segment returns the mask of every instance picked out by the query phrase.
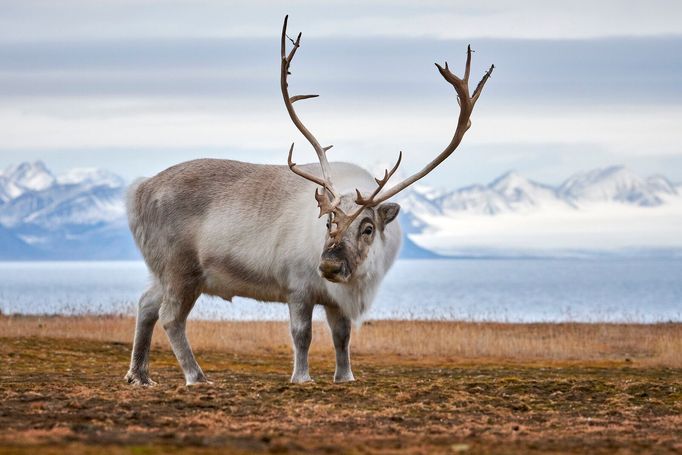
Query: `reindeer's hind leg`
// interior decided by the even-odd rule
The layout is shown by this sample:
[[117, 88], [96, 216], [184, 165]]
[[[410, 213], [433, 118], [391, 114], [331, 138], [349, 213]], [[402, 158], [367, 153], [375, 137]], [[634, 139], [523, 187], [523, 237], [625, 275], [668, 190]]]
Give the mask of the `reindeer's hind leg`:
[[198, 290], [194, 289], [179, 290], [166, 290], [160, 312], [160, 320], [165, 330], [171, 344], [172, 349], [183, 371], [187, 385], [209, 382], [197, 362], [191, 348], [186, 336], [186, 320], [197, 299], [200, 294]]
[[163, 294], [162, 288], [156, 279], [150, 287], [141, 297], [138, 306], [135, 335], [129, 370], [125, 377], [128, 382], [135, 385], [149, 386], [156, 384], [149, 378], [149, 356], [153, 330], [159, 316], [159, 309], [161, 305]]

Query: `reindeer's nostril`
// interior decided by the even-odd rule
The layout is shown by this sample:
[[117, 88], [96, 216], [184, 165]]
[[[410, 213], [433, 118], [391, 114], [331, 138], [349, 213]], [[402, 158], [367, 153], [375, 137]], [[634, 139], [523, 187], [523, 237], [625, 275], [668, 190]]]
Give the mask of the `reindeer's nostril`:
[[342, 261], [321, 261], [319, 268], [320, 272], [325, 276], [331, 276], [340, 274], [344, 270], [344, 265]]

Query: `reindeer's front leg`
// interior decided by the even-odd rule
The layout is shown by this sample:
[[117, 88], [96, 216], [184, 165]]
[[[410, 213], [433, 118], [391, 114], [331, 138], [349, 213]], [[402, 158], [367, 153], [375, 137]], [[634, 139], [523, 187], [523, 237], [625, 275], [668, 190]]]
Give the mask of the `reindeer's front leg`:
[[290, 327], [294, 350], [294, 367], [291, 379], [291, 383], [303, 383], [313, 381], [309, 375], [308, 360], [308, 353], [312, 338], [312, 319], [313, 305], [303, 303], [289, 302], [290, 322]]
[[354, 381], [355, 379], [351, 370], [349, 344], [350, 346], [351, 328], [351, 323], [350, 319], [343, 315], [339, 309], [335, 307], [325, 307], [327, 320], [331, 330], [336, 353], [336, 367], [333, 381], [337, 383]]

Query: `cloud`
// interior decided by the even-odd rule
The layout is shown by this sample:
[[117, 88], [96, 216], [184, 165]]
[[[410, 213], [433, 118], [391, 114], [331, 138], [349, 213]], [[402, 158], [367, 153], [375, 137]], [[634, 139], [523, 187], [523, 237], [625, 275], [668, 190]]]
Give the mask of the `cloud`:
[[438, 231], [412, 237], [421, 246], [448, 254], [461, 254], [473, 251], [513, 251], [536, 254], [548, 249], [574, 253], [587, 250], [614, 251], [638, 248], [665, 249], [682, 248], [682, 239], [679, 235], [678, 221], [682, 218], [682, 200], [675, 196], [659, 207], [635, 207], [622, 204], [597, 204], [577, 209], [548, 209], [531, 213], [513, 213], [494, 216], [467, 215], [447, 217], [435, 217], [429, 220]]
[[[265, 162], [284, 162], [283, 150], [295, 138], [300, 162], [315, 159], [286, 116], [280, 99], [278, 34], [285, 11], [292, 15], [291, 30], [304, 30], [304, 44], [297, 56], [291, 80], [292, 93], [319, 93], [321, 98], [300, 104], [301, 115], [323, 142], [335, 144], [333, 158], [371, 165], [378, 161], [392, 161], [400, 148], [406, 151], [405, 170], [415, 170], [448, 142], [457, 110], [452, 90], [439, 76], [432, 63], [447, 60], [454, 69], [462, 68], [466, 43], [471, 42], [476, 50], [472, 78], [480, 76], [491, 62], [497, 67], [473, 116], [474, 125], [461, 148], [431, 180], [467, 182], [489, 179], [510, 167], [545, 175], [566, 175], [566, 170], [616, 163], [637, 164], [682, 181], [680, 121], [682, 117], [682, 20], [682, 3], [662, 0], [650, 2], [543, 2], [377, 1], [289, 2], [285, 5], [269, 2], [74, 0], [59, 3], [28, 0], [2, 3], [0, 33], [0, 165], [30, 157], [63, 160], [77, 167], [84, 158], [93, 167], [100, 163], [119, 171], [149, 173], [181, 159], [209, 155]], [[135, 161], [134, 171], [125, 164]]]
[[625, 1], [619, 0], [575, 0], [571, 2], [556, 0], [530, 0], [510, 2], [503, 0], [491, 0], [476, 3], [462, 0], [382, 0], [378, 1], [340, 0], [320, 2], [309, 0], [282, 2], [258, 0], [207, 1], [109, 0], [96, 1], [76, 0], [53, 2], [42, 0], [26, 0], [19, 2], [3, 1], [0, 19], [0, 42], [61, 39], [88, 40], [131, 38], [277, 37], [284, 14], [291, 14], [293, 28], [316, 37], [431, 37], [441, 39], [468, 39], [480, 37], [551, 39], [560, 38], [589, 38], [611, 36], [647, 36], [682, 33], [682, 4], [675, 0]]
[[[169, 165], [178, 160], [208, 156], [284, 164], [287, 145], [296, 140], [297, 162], [309, 162], [315, 159], [309, 146], [292, 125], [278, 98], [262, 108], [225, 106], [224, 110], [191, 109], [185, 105], [125, 105], [119, 100], [112, 104], [99, 100], [63, 101], [57, 100], [16, 111], [0, 105], [2, 160], [8, 160], [8, 150], [37, 154], [39, 158], [76, 156], [64, 151], [85, 149], [103, 161], [111, 161], [111, 149], [135, 152], [148, 165], [131, 168], [132, 173], [144, 168], [159, 171], [158, 164]], [[628, 110], [618, 107], [593, 107], [587, 112], [579, 106], [556, 109], [509, 109], [496, 112], [482, 99], [473, 117], [473, 125], [460, 149], [433, 177], [432, 182], [450, 180], [466, 183], [488, 179], [510, 168], [535, 171], [530, 176], [547, 180], [541, 174], [565, 176], [568, 171], [619, 163], [626, 164], [647, 162], [650, 170], [658, 162], [658, 171], [678, 180], [682, 179], [682, 167], [672, 158], [681, 157], [679, 123], [682, 107], [640, 107]], [[416, 170], [442, 149], [452, 135], [456, 116], [449, 96], [436, 104], [411, 105], [406, 109], [365, 108], [360, 110], [345, 108], [341, 105], [310, 104], [301, 106], [299, 114], [323, 144], [335, 144], [331, 159], [351, 161], [370, 167], [377, 161], [392, 161], [400, 149], [405, 152], [404, 168], [407, 172]], [[87, 113], [76, 117], [68, 115], [69, 109]], [[177, 151], [167, 156], [163, 150]]]
[[[256, 102], [278, 96], [279, 54], [277, 39], [201, 40], [128, 40], [104, 42], [0, 43], [0, 99], [17, 97], [86, 96], [240, 99]], [[682, 37], [661, 38], [578, 40], [497, 40], [481, 39], [474, 42], [475, 54], [472, 77], [479, 77], [492, 62], [497, 68], [485, 95], [496, 104], [593, 104], [682, 103], [682, 61], [679, 57]], [[453, 68], [462, 68], [467, 42], [426, 39], [364, 39], [321, 39], [305, 41], [295, 61], [291, 83], [295, 90], [316, 90], [327, 99], [352, 103], [369, 102], [402, 105], [412, 102], [441, 99], [447, 88], [432, 64], [448, 60]]]

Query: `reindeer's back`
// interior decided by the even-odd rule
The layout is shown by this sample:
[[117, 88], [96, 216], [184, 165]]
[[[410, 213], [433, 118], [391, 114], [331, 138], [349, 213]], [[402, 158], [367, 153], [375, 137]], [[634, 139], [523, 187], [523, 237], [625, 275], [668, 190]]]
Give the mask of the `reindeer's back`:
[[[289, 251], [297, 243], [310, 240], [290, 238], [301, 236], [301, 224], [321, 223], [320, 235], [324, 236], [324, 221], [317, 220], [317, 209], [314, 197], [315, 185], [293, 174], [286, 166], [264, 165], [217, 159], [201, 159], [186, 162], [173, 166], [150, 178], [136, 182], [130, 188], [128, 194], [128, 216], [130, 227], [136, 242], [151, 271], [161, 279], [167, 275], [201, 276], [202, 272], [201, 264], [208, 253], [216, 249], [205, 237], [210, 234], [214, 240], [219, 237], [221, 243], [230, 243], [235, 248], [254, 242], [261, 252], [276, 256], [276, 249], [283, 246]], [[344, 163], [331, 163], [340, 184], [365, 186], [373, 180], [368, 173], [355, 165]], [[309, 172], [319, 172], [319, 164], [303, 165]]]
[[[287, 178], [281, 166], [266, 166], [221, 159], [199, 159], [178, 164], [163, 171], [153, 177], [135, 182], [128, 190], [127, 207], [130, 229], [141, 252], [151, 270], [159, 277], [164, 275], [171, 263], [192, 270], [197, 261], [195, 236], [201, 223], [213, 205], [219, 202], [240, 201], [247, 204], [247, 199], [258, 196], [248, 192], [255, 187], [254, 182], [269, 177], [270, 181], [277, 180], [276, 176]], [[199, 270], [189, 271], [198, 274]]]

